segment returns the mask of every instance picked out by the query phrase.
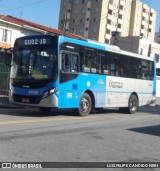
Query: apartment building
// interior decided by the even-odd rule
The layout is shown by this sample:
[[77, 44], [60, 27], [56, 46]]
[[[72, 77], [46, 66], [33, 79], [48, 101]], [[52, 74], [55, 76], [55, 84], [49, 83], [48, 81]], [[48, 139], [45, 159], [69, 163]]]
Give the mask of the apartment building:
[[138, 0], [61, 0], [60, 14], [59, 21], [59, 29], [63, 29], [64, 25], [68, 31], [82, 36], [86, 38], [92, 39], [104, 43], [110, 43], [110, 39], [113, 31], [119, 32], [122, 37], [129, 36], [142, 36], [145, 38], [149, 38], [150, 40], [154, 40], [154, 36], [156, 19], [156, 13], [153, 9], [142, 3]]
[[145, 4], [141, 2], [138, 0], [133, 0], [132, 4], [131, 13], [130, 25], [129, 36], [142, 36], [140, 37], [145, 38], [151, 41], [154, 41], [155, 32], [156, 20], [156, 11]]
[[155, 42], [160, 44], [160, 26], [159, 28], [159, 32], [156, 32], [155, 35], [155, 41], [154, 39]]

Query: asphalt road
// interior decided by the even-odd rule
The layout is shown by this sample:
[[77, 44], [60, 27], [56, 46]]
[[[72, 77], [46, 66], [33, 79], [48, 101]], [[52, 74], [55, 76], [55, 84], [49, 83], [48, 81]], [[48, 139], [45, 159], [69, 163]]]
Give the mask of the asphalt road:
[[[74, 112], [71, 110], [54, 111], [47, 113], [41, 112], [37, 109], [21, 108], [12, 108], [8, 109], [4, 108], [0, 108], [0, 161], [3, 162], [134, 162], [160, 162], [160, 106], [155, 107], [142, 107], [138, 113], [132, 115], [119, 113], [119, 111], [115, 109], [106, 110], [100, 113], [93, 114], [87, 117], [82, 117], [74, 116]], [[57, 169], [60, 170], [125, 170], [136, 170], [134, 169], [121, 168], [115, 169], [84, 169], [76, 168], [74, 169]], [[155, 168], [149, 169], [135, 169], [138, 170], [160, 170]]]

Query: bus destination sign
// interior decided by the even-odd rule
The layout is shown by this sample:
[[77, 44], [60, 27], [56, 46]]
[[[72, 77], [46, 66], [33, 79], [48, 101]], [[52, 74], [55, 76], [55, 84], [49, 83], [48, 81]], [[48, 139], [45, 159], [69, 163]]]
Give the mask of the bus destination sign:
[[23, 45], [27, 46], [36, 45], [43, 45], [50, 44], [50, 39], [48, 38], [31, 38], [29, 39], [24, 39], [20, 40], [20, 44]]

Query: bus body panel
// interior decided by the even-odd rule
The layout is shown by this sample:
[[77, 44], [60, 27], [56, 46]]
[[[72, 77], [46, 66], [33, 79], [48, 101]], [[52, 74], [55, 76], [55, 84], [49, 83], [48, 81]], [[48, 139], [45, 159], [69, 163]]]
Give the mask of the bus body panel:
[[157, 73], [156, 78], [156, 105], [160, 105], [160, 64], [157, 64], [156, 69], [157, 72], [156, 75]]
[[[154, 80], [147, 80], [121, 77], [103, 74], [86, 73], [79, 72], [75, 78], [65, 82], [60, 83], [61, 61], [61, 50], [60, 46], [65, 42], [69, 42], [73, 44], [94, 48], [98, 50], [105, 51], [105, 52], [109, 50], [108, 47], [101, 44], [84, 41], [65, 37], [59, 35], [58, 42], [58, 74], [57, 80], [40, 88], [18, 88], [15, 86], [10, 85], [11, 92], [10, 93], [10, 102], [17, 104], [33, 106], [40, 107], [46, 107], [53, 108], [51, 107], [64, 108], [78, 108], [80, 104], [80, 100], [84, 92], [89, 92], [93, 94], [93, 102], [95, 99], [95, 108], [118, 107], [127, 107], [128, 105], [129, 98], [133, 93], [136, 94], [139, 102], [139, 106], [150, 104], [154, 100], [156, 80], [154, 74]], [[14, 94], [19, 98], [19, 96], [21, 101], [15, 102], [14, 98]], [[45, 96], [46, 93], [54, 89], [50, 95]], [[37, 102], [37, 98], [39, 101], [39, 103], [31, 103], [33, 99]], [[117, 52], [115, 53], [123, 55], [124, 52]], [[153, 60], [142, 57], [142, 58], [146, 60], [151, 61]], [[139, 55], [135, 55], [140, 59], [141, 59]], [[127, 54], [132, 55], [128, 51]], [[79, 52], [76, 53], [79, 55]]]
[[78, 77], [74, 80], [60, 84], [57, 91], [58, 91], [58, 99], [60, 99], [61, 103], [59, 104], [59, 108], [70, 108], [74, 107], [75, 108], [79, 107], [80, 98], [85, 91], [90, 91], [93, 93], [96, 100], [96, 102], [95, 106], [98, 107], [102, 107], [105, 105], [106, 99], [105, 100], [104, 94], [106, 91], [106, 76], [92, 74], [84, 73], [80, 73]]
[[143, 105], [148, 104], [151, 102], [147, 100], [150, 99], [151, 99], [154, 100], [154, 96], [153, 99], [152, 99], [153, 93], [153, 83], [152, 81], [133, 79], [127, 78], [113, 77], [109, 77], [108, 75], [107, 84], [107, 92], [108, 102], [107, 107], [124, 107], [128, 105], [128, 100], [130, 96], [132, 93], [136, 93], [138, 97], [140, 106]]

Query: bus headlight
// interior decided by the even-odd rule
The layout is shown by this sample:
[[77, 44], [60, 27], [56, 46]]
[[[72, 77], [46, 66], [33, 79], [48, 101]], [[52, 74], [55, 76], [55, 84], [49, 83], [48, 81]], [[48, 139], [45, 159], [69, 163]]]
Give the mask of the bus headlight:
[[54, 93], [55, 93], [56, 89], [56, 87], [54, 88], [49, 90], [45, 92], [44, 93], [42, 98], [44, 98]]

